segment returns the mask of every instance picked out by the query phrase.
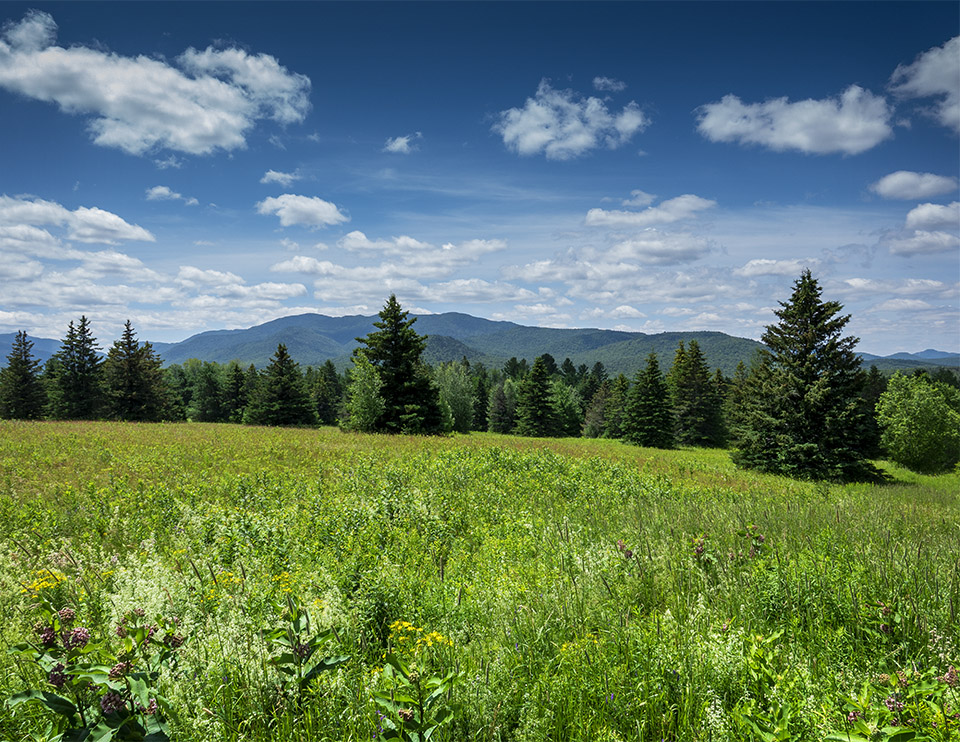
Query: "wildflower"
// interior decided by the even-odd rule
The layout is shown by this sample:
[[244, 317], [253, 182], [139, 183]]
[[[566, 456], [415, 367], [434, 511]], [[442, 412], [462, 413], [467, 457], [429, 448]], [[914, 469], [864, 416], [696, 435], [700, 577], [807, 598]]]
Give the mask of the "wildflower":
[[110, 691], [100, 698], [100, 705], [103, 712], [106, 715], [118, 712], [123, 709], [125, 704], [120, 694], [114, 691]]
[[185, 637], [181, 635], [177, 634], [167, 634], [164, 638], [164, 644], [165, 644], [172, 649], [176, 649], [180, 647], [185, 642]]
[[86, 645], [90, 638], [90, 634], [89, 630], [83, 627], [78, 627], [73, 629], [64, 635], [64, 646], [68, 649], [79, 648]]
[[414, 717], [414, 710], [402, 708], [397, 711], [399, 717], [403, 722], [407, 722], [411, 721]]
[[941, 681], [951, 687], [957, 687], [958, 683], [958, 675], [955, 667], [951, 665], [945, 674], [939, 678]]
[[120, 638], [125, 638], [127, 635], [127, 629], [125, 623], [121, 622], [116, 626], [115, 630], [115, 634]]
[[146, 612], [143, 608], [137, 607], [139, 608], [133, 608], [131, 612], [136, 616], [141, 618], [145, 616]]
[[847, 722], [852, 724], [862, 717], [861, 711], [851, 711], [847, 716]]
[[57, 663], [53, 670], [49, 673], [48, 682], [58, 689], [62, 688], [66, 682], [67, 678], [63, 671], [65, 669], [65, 665], [61, 663]]
[[297, 642], [293, 648], [293, 653], [298, 659], [303, 660], [308, 656], [310, 650], [309, 645], [301, 642]]
[[75, 612], [72, 608], [68, 607], [63, 607], [58, 613], [60, 620], [63, 625], [67, 625], [73, 622], [76, 616]]
[[138, 710], [139, 710], [146, 715], [154, 715], [158, 711], [159, 707], [156, 698], [151, 698], [147, 706], [145, 708], [141, 703], [137, 703]]
[[884, 623], [880, 623], [879, 630], [883, 633], [888, 634], [892, 631], [890, 626]]
[[897, 698], [896, 694], [895, 694], [888, 697], [884, 702], [890, 712], [897, 712], [903, 710], [904, 704]]
[[38, 631], [39, 638], [44, 647], [51, 647], [56, 643], [57, 635], [53, 627], [44, 627]]
[[118, 679], [124, 676], [131, 666], [131, 663], [122, 661], [114, 665], [108, 673], [109, 678], [114, 679]]
[[628, 549], [627, 549], [622, 553], [624, 553], [624, 557], [628, 560], [632, 558], [633, 554], [632, 550]]

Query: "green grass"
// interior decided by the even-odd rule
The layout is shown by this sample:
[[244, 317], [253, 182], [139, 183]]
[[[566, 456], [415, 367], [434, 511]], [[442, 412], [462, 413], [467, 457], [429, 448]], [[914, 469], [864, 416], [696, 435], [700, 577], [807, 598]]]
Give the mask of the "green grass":
[[[880, 462], [891, 479], [886, 485], [822, 485], [735, 470], [724, 450], [654, 451], [602, 440], [536, 440], [486, 434], [444, 438], [363, 436], [334, 430], [266, 429], [222, 424], [0, 423], [0, 638], [7, 646], [33, 638], [34, 609], [28, 586], [53, 569], [68, 579], [39, 593], [74, 608], [94, 635], [109, 636], [116, 618], [131, 607], [180, 616], [192, 637], [182, 651], [179, 674], [163, 677], [164, 689], [178, 711], [173, 727], [176, 740], [373, 740], [381, 723], [373, 696], [384, 684], [384, 652], [404, 649], [393, 623], [401, 620], [453, 641], [421, 649], [416, 658], [424, 674], [460, 673], [447, 703], [455, 715], [443, 733], [452, 740], [753, 740], [773, 717], [786, 718], [784, 739], [815, 740], [847, 728], [845, 698], [882, 673], [944, 674], [958, 659], [960, 619], [960, 475], [925, 477]], [[299, 703], [283, 690], [259, 631], [278, 625], [274, 606], [291, 595], [307, 606], [320, 628], [335, 627], [351, 660], [314, 682]], [[0, 707], [0, 739], [34, 740], [50, 717], [44, 710]], [[0, 658], [0, 696], [47, 685], [31, 666], [6, 655]], [[917, 718], [931, 739], [950, 739], [950, 732]], [[954, 712], [960, 707], [956, 691], [944, 685]], [[783, 634], [764, 650], [755, 638]]]

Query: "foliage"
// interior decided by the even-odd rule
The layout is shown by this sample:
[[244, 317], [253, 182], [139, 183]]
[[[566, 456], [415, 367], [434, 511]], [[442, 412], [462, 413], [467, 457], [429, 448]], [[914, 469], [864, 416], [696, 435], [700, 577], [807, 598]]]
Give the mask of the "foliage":
[[487, 416], [489, 432], [505, 434], [513, 432], [516, 425], [517, 386], [512, 377], [508, 376], [491, 389]]
[[775, 313], [780, 321], [767, 327], [762, 339], [769, 349], [761, 352], [761, 362], [754, 368], [747, 385], [734, 458], [739, 466], [806, 479], [853, 480], [876, 475], [865, 457], [864, 435], [866, 420], [860, 401], [863, 378], [859, 357], [853, 352], [859, 338], [840, 336], [850, 316], [840, 314], [841, 306], [838, 302], [821, 300], [821, 287], [806, 269], [795, 283], [792, 295]]
[[441, 403], [447, 406], [452, 417], [453, 430], [460, 433], [466, 433], [470, 431], [473, 425], [474, 417], [474, 384], [468, 369], [463, 363], [455, 362], [441, 364], [434, 369], [434, 378], [439, 389]]
[[636, 445], [660, 448], [671, 448], [674, 444], [674, 420], [670, 406], [668, 390], [655, 354], [648, 355], [646, 367], [638, 373], [627, 394], [623, 416], [623, 439]]
[[108, 742], [112, 740], [146, 740], [158, 742], [169, 739], [166, 715], [170, 713], [169, 702], [156, 690], [160, 674], [175, 667], [178, 651], [187, 639], [179, 631], [179, 619], [157, 616], [153, 622], [147, 621], [143, 609], [133, 609], [123, 615], [114, 632], [114, 640], [92, 638], [90, 629], [79, 625], [76, 611], [68, 606], [57, 609], [50, 601], [39, 596], [36, 607], [39, 620], [35, 625], [36, 641], [12, 646], [8, 653], [29, 659], [41, 672], [44, 678], [43, 687], [19, 692], [6, 701], [11, 708], [24, 704], [39, 704], [58, 715], [50, 727], [64, 741]]
[[382, 381], [376, 368], [369, 360], [365, 352], [354, 353], [353, 361], [354, 365], [347, 390], [346, 419], [342, 421], [345, 428], [362, 432], [375, 432], [385, 409], [385, 403], [381, 393]]
[[375, 702], [389, 713], [380, 717], [383, 728], [381, 735], [384, 740], [396, 739], [406, 742], [427, 742], [443, 727], [450, 724], [453, 719], [453, 711], [449, 705], [450, 695], [457, 675], [453, 670], [442, 677], [434, 675], [428, 676], [423, 674], [415, 662], [409, 664], [395, 654], [391, 653], [384, 658], [383, 678], [387, 688], [374, 693]]
[[951, 386], [932, 382], [921, 376], [905, 376], [897, 372], [889, 381], [887, 388], [879, 397], [877, 408], [878, 421], [882, 429], [882, 444], [892, 460], [915, 471], [933, 473], [950, 469], [960, 461], [960, 392]]
[[28, 420], [41, 418], [46, 404], [46, 393], [40, 378], [39, 363], [32, 355], [33, 342], [29, 341], [25, 331], [20, 331], [16, 335], [11, 351], [7, 358], [7, 365], [0, 370], [0, 417], [10, 419], [19, 419]]
[[266, 369], [255, 392], [250, 396], [250, 400], [245, 412], [245, 421], [253, 424], [277, 426], [310, 425], [316, 421], [314, 409], [298, 365], [290, 356], [285, 345], [281, 343]]
[[109, 416], [115, 419], [129, 421], [157, 421], [163, 418], [166, 410], [166, 391], [162, 370], [162, 362], [149, 342], [140, 344], [130, 321], [125, 322], [123, 334], [111, 347], [103, 364], [103, 380]]

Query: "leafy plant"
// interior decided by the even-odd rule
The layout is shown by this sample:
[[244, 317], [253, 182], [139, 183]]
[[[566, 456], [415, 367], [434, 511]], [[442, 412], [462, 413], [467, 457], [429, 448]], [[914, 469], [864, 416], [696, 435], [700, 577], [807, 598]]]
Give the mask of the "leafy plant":
[[415, 663], [408, 664], [394, 653], [386, 654], [382, 677], [386, 680], [387, 688], [374, 693], [375, 702], [386, 710], [389, 715], [381, 715], [381, 736], [387, 740], [402, 740], [406, 742], [426, 742], [440, 729], [451, 722], [454, 715], [450, 703], [450, 696], [457, 674], [452, 671], [442, 677], [434, 675], [424, 678]]
[[39, 620], [35, 625], [36, 641], [14, 645], [7, 652], [28, 658], [39, 667], [46, 679], [44, 687], [26, 690], [10, 697], [6, 702], [11, 708], [26, 703], [39, 703], [59, 716], [50, 725], [47, 735], [56, 734], [61, 742], [108, 742], [112, 740], [162, 742], [170, 738], [165, 715], [171, 711], [169, 705], [156, 689], [161, 669], [175, 667], [177, 651], [187, 639], [179, 633], [178, 619], [157, 616], [154, 623], [147, 622], [142, 608], [128, 611], [116, 627], [114, 645], [106, 639], [94, 640], [89, 629], [76, 625], [76, 611], [70, 607], [57, 608], [41, 597], [38, 603]]
[[311, 623], [308, 611], [291, 596], [287, 595], [285, 605], [277, 606], [278, 612], [289, 619], [283, 626], [262, 633], [263, 638], [277, 652], [270, 658], [270, 663], [281, 673], [294, 682], [300, 699], [308, 684], [324, 672], [330, 670], [350, 660], [350, 655], [331, 655], [325, 650], [333, 640], [339, 641], [336, 631], [332, 628], [312, 634]]

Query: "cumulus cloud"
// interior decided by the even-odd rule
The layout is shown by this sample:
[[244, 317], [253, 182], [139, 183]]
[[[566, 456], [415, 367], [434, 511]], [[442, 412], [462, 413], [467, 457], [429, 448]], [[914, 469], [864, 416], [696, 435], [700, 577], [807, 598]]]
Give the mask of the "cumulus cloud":
[[608, 110], [605, 102], [595, 97], [580, 98], [574, 91], [553, 89], [547, 80], [542, 80], [533, 98], [528, 98], [523, 108], [512, 108], [501, 112], [493, 130], [501, 135], [506, 146], [521, 155], [534, 155], [543, 152], [548, 159], [563, 160], [574, 158], [600, 146], [614, 149], [626, 143], [635, 134], [648, 126], [649, 120], [632, 100], [618, 113]]
[[960, 35], [948, 41], [941, 46], [932, 48], [918, 56], [914, 62], [908, 65], [899, 65], [891, 76], [890, 85], [892, 92], [902, 98], [940, 98], [930, 113], [941, 124], [960, 134]]
[[631, 190], [631, 198], [622, 200], [621, 204], [624, 206], [631, 206], [641, 208], [647, 206], [656, 200], [657, 196], [640, 190]]
[[409, 154], [418, 148], [414, 141], [424, 138], [421, 131], [416, 133], [387, 139], [382, 151], [395, 154]]
[[670, 233], [649, 229], [640, 234], [618, 243], [610, 250], [604, 253], [604, 260], [651, 265], [672, 265], [694, 261], [708, 254], [712, 248], [709, 241], [703, 238], [683, 233]]
[[794, 150], [810, 154], [841, 153], [851, 155], [866, 151], [892, 136], [891, 119], [892, 109], [882, 97], [853, 84], [837, 98], [791, 102], [785, 97], [768, 100], [762, 103], [744, 103], [735, 95], [726, 95], [720, 101], [701, 106], [697, 111], [699, 132], [710, 141], [760, 145], [776, 151]]
[[943, 228], [960, 229], [960, 202], [955, 201], [948, 205], [942, 205], [930, 203], [920, 204], [908, 213], [906, 219], [906, 227], [910, 229], [923, 229], [927, 230]]
[[813, 268], [819, 264], [819, 260], [811, 258], [801, 259], [775, 260], [771, 259], [756, 259], [748, 261], [745, 265], [734, 271], [735, 275], [747, 277], [772, 276], [797, 276], [804, 268]]
[[162, 149], [197, 155], [245, 147], [247, 134], [260, 119], [271, 119], [285, 125], [303, 120], [309, 110], [309, 78], [286, 70], [274, 57], [264, 54], [254, 55], [240, 49], [188, 49], [172, 63], [142, 55], [130, 57], [82, 46], [66, 48], [56, 45], [57, 26], [51, 14], [32, 10], [20, 22], [7, 27], [0, 38], [0, 87], [34, 99], [57, 104], [64, 113], [92, 116], [87, 127], [95, 143], [137, 155]]
[[165, 200], [183, 201], [187, 205], [198, 205], [198, 199], [191, 197], [185, 197], [181, 194], [173, 191], [167, 186], [155, 186], [146, 190], [146, 199], [151, 201], [156, 200], [160, 201]]
[[[591, 226], [627, 226], [640, 227], [655, 224], [671, 223], [692, 217], [698, 212], [716, 206], [716, 201], [706, 199], [690, 194], [686, 194], [661, 202], [658, 206], [648, 208], [640, 212], [616, 210], [589, 209], [584, 222]], [[650, 195], [644, 193], [641, 199]]]
[[336, 205], [319, 198], [290, 194], [284, 194], [278, 197], [270, 197], [256, 204], [257, 211], [261, 214], [275, 214], [279, 217], [281, 225], [285, 227], [299, 225], [315, 228], [335, 225], [349, 221], [349, 217], [341, 212]]
[[893, 311], [897, 312], [904, 311], [916, 311], [929, 309], [933, 307], [926, 301], [916, 299], [905, 299], [900, 298], [896, 299], [890, 299], [879, 304], [872, 309], [875, 311]]
[[917, 200], [956, 191], [958, 187], [958, 180], [954, 177], [900, 170], [889, 174], [870, 185], [870, 190], [887, 199], [912, 200]]
[[603, 76], [598, 76], [593, 79], [593, 85], [595, 89], [599, 91], [618, 92], [625, 90], [627, 86], [625, 82], [615, 79]]
[[289, 186], [294, 182], [303, 178], [299, 173], [286, 173], [270, 169], [266, 172], [260, 180], [260, 184], [266, 184], [277, 183], [285, 187]]
[[175, 280], [176, 284], [184, 288], [201, 290], [204, 295], [212, 295], [217, 297], [238, 300], [254, 299], [280, 301], [306, 294], [307, 290], [303, 284], [292, 284], [269, 282], [247, 285], [241, 277], [230, 272], [199, 268], [192, 266], [181, 266]]
[[40, 199], [14, 198], [0, 195], [0, 225], [17, 226], [61, 226], [66, 229], [66, 239], [87, 243], [117, 244], [122, 241], [155, 241], [155, 236], [140, 226], [129, 224], [116, 214], [94, 207], [79, 207], [72, 211], [55, 202]]

